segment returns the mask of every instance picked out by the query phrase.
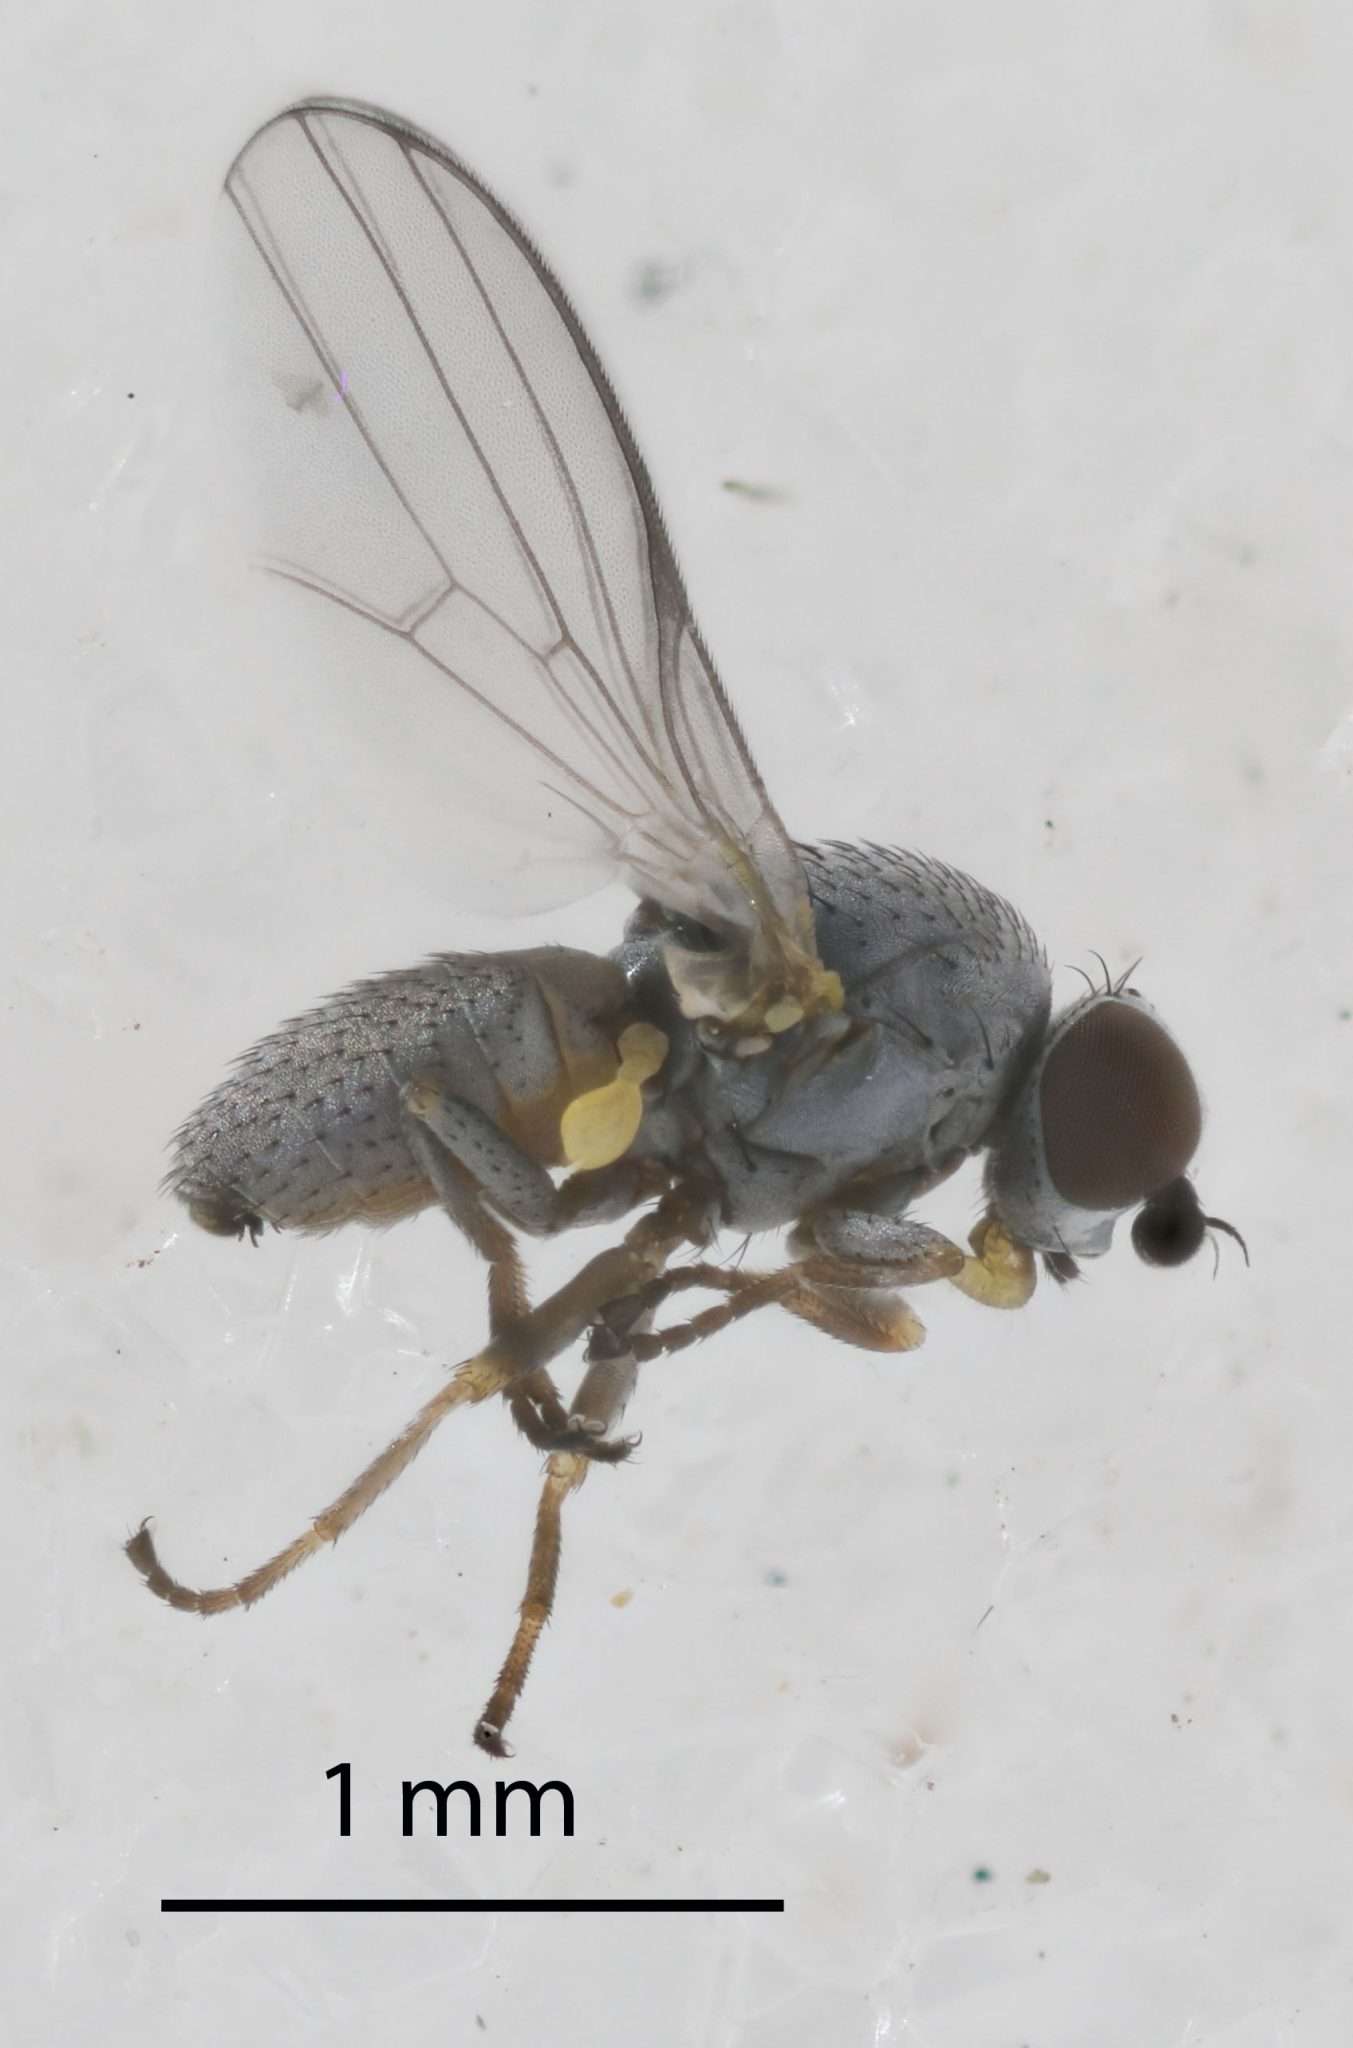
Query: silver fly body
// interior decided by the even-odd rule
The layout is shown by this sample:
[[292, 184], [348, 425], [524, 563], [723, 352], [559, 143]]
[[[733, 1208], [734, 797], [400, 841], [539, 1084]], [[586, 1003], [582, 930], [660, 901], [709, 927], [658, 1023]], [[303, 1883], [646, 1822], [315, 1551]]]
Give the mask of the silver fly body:
[[[541, 847], [590, 878], [624, 877], [639, 903], [609, 957], [559, 947], [439, 957], [353, 985], [258, 1043], [178, 1131], [167, 1185], [208, 1232], [257, 1240], [265, 1227], [314, 1233], [442, 1208], [487, 1264], [489, 1337], [397, 1438], [293, 1544], [231, 1586], [197, 1592], [167, 1573], [144, 1525], [127, 1549], [155, 1594], [199, 1614], [250, 1604], [345, 1528], [396, 1478], [451, 1409], [501, 1397], [547, 1464], [520, 1623], [474, 1739], [497, 1755], [555, 1593], [563, 1502], [596, 1461], [622, 1461], [630, 1445], [612, 1432], [640, 1365], [773, 1305], [854, 1346], [905, 1352], [924, 1336], [903, 1292], [942, 1279], [995, 1308], [1027, 1303], [1040, 1265], [1059, 1281], [1108, 1251], [1120, 1217], [1147, 1264], [1181, 1264], [1221, 1222], [1204, 1214], [1187, 1173], [1202, 1134], [1200, 1096], [1183, 1051], [1138, 991], [1109, 977], [1054, 1016], [1047, 958], [1026, 921], [997, 894], [940, 862], [876, 845], [796, 844], [772, 804], [692, 614], [646, 469], [602, 367], [554, 275], [504, 207], [454, 155], [401, 121], [361, 105], [319, 100], [283, 112], [248, 142], [226, 178], [226, 204], [266, 320], [260, 375], [277, 475], [305, 507], [301, 544], [281, 547], [267, 566], [365, 635], [369, 666], [416, 667], [474, 724], [480, 786], [537, 792]], [[519, 1241], [627, 1217], [628, 1231], [540, 1306], [529, 1305]], [[913, 1205], [974, 1154], [984, 1159], [986, 1212], [965, 1247], [915, 1218]], [[789, 1231], [785, 1263], [756, 1273], [701, 1259], [717, 1232]], [[582, 1384], [566, 1403], [551, 1376], [556, 1359], [583, 1341]], [[668, 1297], [691, 1289], [718, 1297], [687, 1320], [663, 1319]]]

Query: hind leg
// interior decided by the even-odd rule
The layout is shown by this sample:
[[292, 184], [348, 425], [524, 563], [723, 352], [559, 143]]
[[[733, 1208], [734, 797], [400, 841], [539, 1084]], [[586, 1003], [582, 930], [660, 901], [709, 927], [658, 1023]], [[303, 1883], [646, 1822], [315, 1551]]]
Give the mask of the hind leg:
[[671, 1176], [651, 1162], [622, 1157], [606, 1167], [574, 1173], [558, 1187], [546, 1169], [511, 1139], [483, 1111], [449, 1093], [430, 1077], [410, 1081], [401, 1092], [407, 1129], [427, 1131], [467, 1174], [480, 1194], [507, 1221], [530, 1236], [548, 1237], [573, 1228], [615, 1221], [646, 1200], [666, 1190]]
[[[447, 1214], [487, 1263], [491, 1335], [527, 1313], [530, 1305], [523, 1265], [514, 1239], [507, 1225], [485, 1208], [480, 1189], [469, 1169], [440, 1143], [430, 1128], [410, 1115], [405, 1132], [417, 1160], [436, 1191]], [[508, 1403], [516, 1426], [533, 1446], [547, 1452], [572, 1451], [600, 1462], [621, 1462], [634, 1446], [629, 1440], [608, 1440], [594, 1432], [590, 1422], [572, 1416], [561, 1400], [550, 1374], [542, 1368], [508, 1390]]]

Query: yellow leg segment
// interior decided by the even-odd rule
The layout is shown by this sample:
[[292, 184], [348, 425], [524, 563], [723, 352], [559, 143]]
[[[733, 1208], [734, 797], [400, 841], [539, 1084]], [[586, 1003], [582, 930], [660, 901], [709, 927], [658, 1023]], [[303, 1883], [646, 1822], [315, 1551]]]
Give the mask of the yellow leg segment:
[[1036, 1270], [1033, 1253], [1015, 1241], [993, 1215], [987, 1215], [971, 1234], [970, 1242], [975, 1256], [966, 1257], [962, 1269], [952, 1276], [952, 1284], [970, 1298], [986, 1306], [1008, 1309], [1023, 1307], [1033, 1294], [1036, 1282]]

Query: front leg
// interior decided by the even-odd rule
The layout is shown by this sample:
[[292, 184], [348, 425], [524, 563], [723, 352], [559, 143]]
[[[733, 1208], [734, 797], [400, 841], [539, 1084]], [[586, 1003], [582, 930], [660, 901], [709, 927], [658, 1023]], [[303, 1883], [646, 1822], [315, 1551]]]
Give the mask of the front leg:
[[964, 1253], [938, 1231], [913, 1219], [861, 1209], [841, 1210], [829, 1209], [798, 1224], [789, 1243], [803, 1276], [832, 1285], [852, 1285], [868, 1288], [896, 1288], [959, 1276], [964, 1264]]
[[[703, 1264], [668, 1269], [635, 1295], [610, 1304], [592, 1331], [588, 1356], [605, 1356], [610, 1349], [628, 1349], [642, 1362], [683, 1350], [768, 1305], [776, 1304], [841, 1342], [872, 1351], [904, 1352], [921, 1346], [926, 1328], [897, 1290], [946, 1278], [971, 1298], [993, 1307], [1021, 1307], [1034, 1291], [1035, 1271], [1032, 1253], [1016, 1243], [991, 1216], [972, 1233], [973, 1256], [923, 1222], [872, 1211], [828, 1209], [798, 1223], [789, 1240], [794, 1263], [772, 1274], [752, 1273]], [[650, 1314], [674, 1293], [694, 1287], [723, 1294], [725, 1302], [663, 1331], [630, 1339], [629, 1330], [638, 1311]]]
[[989, 1213], [972, 1232], [970, 1240], [974, 1256], [964, 1258], [961, 1271], [953, 1276], [953, 1284], [972, 1299], [986, 1306], [1009, 1309], [1023, 1307], [1033, 1295], [1037, 1277], [1034, 1253], [1013, 1239], [994, 1215]]
[[[899, 1288], [962, 1275], [966, 1255], [941, 1234], [922, 1223], [870, 1211], [830, 1209], [800, 1223], [790, 1237], [793, 1263], [773, 1273], [752, 1273], [706, 1264], [670, 1268], [628, 1301], [611, 1304], [590, 1337], [589, 1356], [605, 1355], [607, 1345], [629, 1349], [642, 1362], [683, 1350], [774, 1303], [841, 1342], [872, 1351], [905, 1352], [924, 1342], [924, 1325], [897, 1292]], [[652, 1313], [674, 1293], [694, 1288], [723, 1293], [726, 1301], [662, 1332], [630, 1338], [630, 1323], [636, 1312]]]
[[[627, 1353], [642, 1363], [679, 1352], [706, 1340], [764, 1307], [776, 1304], [840, 1342], [871, 1351], [904, 1352], [923, 1343], [924, 1327], [899, 1294], [861, 1285], [858, 1274], [832, 1267], [833, 1281], [809, 1282], [793, 1264], [769, 1273], [734, 1272], [716, 1267], [685, 1267], [663, 1276], [638, 1293], [606, 1305], [592, 1330], [587, 1351], [590, 1361]], [[649, 1313], [671, 1294], [691, 1286], [725, 1294], [725, 1301], [660, 1332], [631, 1334], [637, 1316]]]
[[830, 1210], [800, 1225], [790, 1240], [803, 1283], [795, 1298], [785, 1304], [796, 1314], [843, 1343], [874, 1351], [903, 1352], [917, 1348], [924, 1342], [925, 1326], [897, 1290], [956, 1276], [962, 1271], [964, 1254], [939, 1232], [909, 1218], [858, 1210]]
[[[971, 1256], [940, 1233], [919, 1222], [864, 1210], [828, 1210], [800, 1224], [790, 1240], [806, 1274], [840, 1282], [845, 1274], [855, 1273], [858, 1285], [903, 1287], [946, 1278], [970, 1298], [992, 1308], [1024, 1307], [1035, 1289], [1036, 1269], [1032, 1252], [1015, 1241], [992, 1214], [983, 1219], [971, 1234]], [[825, 1265], [841, 1269], [828, 1275]]]

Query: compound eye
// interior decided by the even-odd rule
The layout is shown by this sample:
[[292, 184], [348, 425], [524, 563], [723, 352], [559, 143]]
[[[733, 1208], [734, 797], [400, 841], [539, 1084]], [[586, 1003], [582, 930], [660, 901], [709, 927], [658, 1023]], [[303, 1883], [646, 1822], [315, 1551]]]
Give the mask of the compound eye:
[[1146, 1264], [1164, 1267], [1179, 1266], [1191, 1259], [1201, 1246], [1209, 1221], [1202, 1213], [1191, 1183], [1182, 1176], [1162, 1190], [1146, 1203], [1133, 1221], [1131, 1234], [1134, 1249]]
[[1174, 1041], [1146, 1012], [1116, 998], [1106, 998], [1086, 1009], [1059, 1038], [1046, 1059], [1039, 1086], [1045, 1156], [1054, 1187], [1066, 1202], [1092, 1210], [1117, 1210], [1131, 1206], [1178, 1179], [1194, 1154], [1201, 1134], [1201, 1105], [1192, 1073]]

